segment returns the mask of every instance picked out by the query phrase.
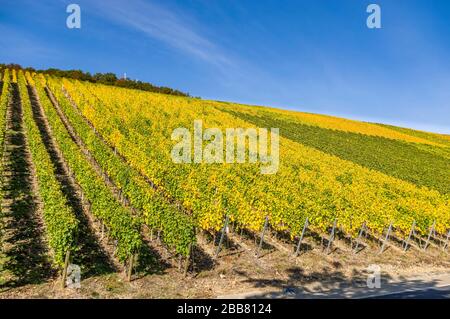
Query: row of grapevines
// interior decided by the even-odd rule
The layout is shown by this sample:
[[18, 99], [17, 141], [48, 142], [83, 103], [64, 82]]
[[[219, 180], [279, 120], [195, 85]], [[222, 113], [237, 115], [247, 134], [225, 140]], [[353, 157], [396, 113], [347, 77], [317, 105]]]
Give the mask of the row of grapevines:
[[[99, 130], [108, 142], [122, 153], [127, 159], [130, 165], [152, 179], [159, 188], [164, 190], [186, 207], [194, 212], [194, 217], [198, 226], [203, 229], [210, 230], [218, 230], [222, 225], [224, 217], [225, 204], [232, 220], [239, 220], [235, 216], [242, 212], [248, 212], [250, 205], [246, 205], [241, 193], [232, 191], [234, 181], [230, 179], [217, 178], [208, 174], [209, 167], [205, 165], [196, 165], [196, 169], [202, 174], [191, 175], [186, 171], [187, 167], [180, 166], [166, 165], [167, 160], [163, 158], [163, 154], [157, 155], [163, 145], [156, 145], [157, 142], [165, 143], [168, 148], [167, 138], [163, 137], [159, 138], [161, 131], [154, 132], [153, 138], [144, 141], [138, 130], [145, 129], [145, 123], [137, 123], [132, 127], [126, 123], [122, 123], [122, 119], [125, 119], [126, 108], [120, 108], [114, 109], [122, 115], [121, 119], [110, 117], [111, 122], [107, 125], [103, 123], [99, 124], [100, 119], [87, 116]], [[256, 214], [247, 214], [249, 220], [245, 220], [241, 213], [240, 223], [253, 229], [259, 229], [265, 218]], [[90, 112], [88, 104], [97, 103], [96, 99], [92, 98], [90, 102], [86, 103], [81, 99], [77, 100], [83, 112]], [[187, 189], [185, 194], [178, 189], [178, 185], [181, 180], [194, 187]], [[215, 187], [211, 193], [209, 185], [215, 185], [217, 181], [227, 181], [227, 187]], [[156, 178], [153, 174], [149, 174], [148, 169], [152, 169], [156, 166], [163, 169]], [[126, 130], [133, 137], [123, 140], [121, 130]], [[190, 200], [184, 196], [186, 193], [193, 196], [195, 200]], [[74, 97], [82, 96], [83, 92], [77, 91]], [[83, 97], [91, 98], [86, 91]], [[134, 136], [137, 138], [136, 143], [131, 142]], [[231, 197], [237, 197], [237, 200], [231, 201]], [[200, 180], [199, 177], [205, 177], [207, 180]], [[162, 123], [168, 119], [161, 119]], [[177, 181], [173, 176], [179, 177]], [[231, 203], [236, 204], [231, 208]], [[111, 110], [105, 110], [109, 114]], [[64, 84], [69, 86], [69, 82]], [[121, 146], [117, 147], [120, 142]]]
[[[4, 147], [4, 143], [6, 131], [6, 114], [9, 101], [10, 97], [10, 80], [9, 69], [5, 69], [2, 78], [2, 85], [0, 99], [0, 164], [0, 176], [4, 176], [3, 175], [3, 162], [2, 160]], [[3, 181], [1, 177], [0, 178], [0, 187], [2, 187]], [[0, 192], [0, 201], [3, 196], [3, 192]], [[1, 212], [1, 206], [0, 208], [0, 214]]]
[[[382, 137], [393, 140], [404, 141], [419, 144], [425, 144], [439, 146], [443, 146], [446, 144], [438, 140], [429, 139], [428, 136], [415, 136], [395, 129], [395, 128], [379, 126], [378, 124], [358, 121], [326, 115], [301, 112], [289, 110], [285, 110], [256, 106], [258, 107], [239, 104], [228, 105], [227, 107], [253, 115], [257, 115], [261, 111], [269, 114], [273, 117], [284, 120], [293, 121], [303, 124], [324, 128], [345, 132], [349, 132], [361, 134], [368, 136], [373, 136]], [[221, 107], [225, 106], [223, 103]]]
[[12, 78], [11, 82], [13, 83], [17, 83], [18, 82], [17, 79], [17, 71], [14, 69], [12, 69]]
[[376, 125], [400, 132], [404, 134], [410, 135], [416, 137], [425, 139], [436, 143], [437, 144], [443, 145], [447, 148], [450, 148], [450, 135], [446, 134], [442, 134], [422, 131], [417, 130], [408, 128], [399, 127], [391, 125], [385, 124], [379, 124], [377, 123]]
[[85, 120], [74, 108], [69, 101], [64, 95], [58, 83], [49, 76], [47, 79], [47, 85], [51, 90], [57, 100], [60, 107], [76, 133], [102, 168], [112, 179], [117, 186], [130, 201], [131, 205], [143, 213], [144, 222], [150, 227], [162, 231], [162, 241], [169, 247], [175, 249], [176, 252], [186, 255], [189, 253], [189, 246], [195, 243], [196, 239], [193, 222], [190, 217], [179, 211], [173, 205], [169, 205], [165, 199], [150, 186], [143, 177], [115, 154], [112, 149], [108, 146], [98, 137]]
[[[247, 165], [238, 166], [247, 177], [236, 176], [236, 167], [228, 166], [228, 170], [219, 175], [210, 166], [202, 165], [195, 165], [196, 172], [188, 172], [187, 177], [183, 171], [186, 167], [180, 166], [174, 167], [175, 171], [166, 174], [172, 163], [165, 163], [162, 183], [172, 194], [181, 195], [181, 199], [186, 206], [190, 207], [194, 210], [200, 226], [206, 229], [216, 229], [220, 227], [223, 219], [223, 215], [225, 210], [230, 214], [232, 219], [244, 227], [256, 230], [263, 224], [266, 215], [270, 215], [272, 224], [276, 225], [278, 229], [290, 229], [295, 235], [299, 231], [307, 212], [311, 219], [313, 212], [307, 211], [314, 203], [309, 198], [317, 200], [317, 195], [307, 196], [307, 188], [304, 192], [306, 203], [292, 214], [288, 207], [276, 206], [276, 210], [270, 212], [270, 206], [266, 205], [263, 209], [253, 207], [256, 201], [254, 193], [258, 191], [259, 203], [263, 198], [269, 202], [277, 199], [281, 194], [267, 193], [267, 187], [260, 187], [251, 185], [259, 174], [257, 168]], [[119, 105], [110, 105], [101, 111], [108, 113], [117, 113], [122, 115], [119, 121], [111, 121], [111, 117], [107, 117], [109, 122], [109, 126], [99, 118], [95, 118], [97, 126], [103, 129], [103, 133], [110, 137], [116, 147], [119, 140], [122, 145], [121, 151], [128, 155], [131, 163], [140, 164], [133, 155], [140, 155], [145, 164], [145, 157], [155, 153], [153, 146], [147, 144], [152, 140], [147, 139], [147, 143], [137, 130], [144, 128], [145, 123], [137, 123], [128, 126], [125, 122], [125, 110]], [[125, 130], [137, 143], [130, 143], [131, 139], [117, 138], [121, 135], [120, 130]], [[238, 192], [234, 191], [246, 187], [253, 190], [253, 197], [249, 199], [248, 192]], [[187, 185], [186, 192], [182, 193], [179, 188], [179, 180], [185, 180]], [[157, 157], [154, 162], [147, 161], [148, 165], [139, 168], [144, 169], [155, 167], [155, 163], [160, 164]], [[170, 137], [170, 132], [166, 132], [166, 136], [158, 136], [158, 142], [167, 141], [167, 133]], [[165, 123], [167, 119], [152, 118], [153, 123]], [[183, 198], [184, 194], [189, 196], [193, 194], [195, 198]], [[326, 215], [322, 213], [317, 217], [322, 220]], [[90, 104], [98, 103], [95, 99], [91, 99]], [[93, 110], [88, 108], [85, 109], [88, 114]], [[160, 132], [152, 132], [153, 137]], [[147, 151], [136, 150], [140, 147]], [[181, 118], [181, 114], [177, 114], [176, 118]], [[183, 112], [189, 112], [189, 109], [184, 109]], [[332, 224], [333, 220], [330, 216], [329, 220]], [[170, 144], [165, 147], [170, 150]]]
[[55, 168], [47, 151], [38, 127], [33, 118], [32, 107], [27, 91], [27, 86], [25, 78], [22, 72], [19, 72], [19, 85], [20, 95], [23, 107], [23, 118], [27, 139], [33, 162], [35, 167], [39, 193], [43, 203], [43, 214], [49, 245], [53, 253], [55, 263], [60, 266], [64, 265], [64, 260], [66, 252], [76, 250], [79, 224], [75, 214], [70, 206], [61, 190], [61, 185], [55, 177]]
[[[424, 186], [438, 191], [443, 194], [450, 194], [450, 148], [446, 149], [434, 146], [414, 143], [407, 143], [397, 140], [327, 129], [316, 126], [301, 124], [297, 121], [290, 120], [274, 116], [271, 112], [260, 111], [254, 114], [244, 109], [240, 110], [224, 110], [235, 116], [260, 127], [282, 127], [281, 135], [291, 140], [314, 148], [360, 165], [409, 182], [419, 186]], [[439, 153], [445, 156], [438, 156]]]
[[1, 89], [0, 104], [0, 150], [3, 150], [4, 141], [5, 135], [6, 115], [8, 103], [11, 95], [10, 80], [10, 76], [9, 69], [5, 69], [2, 80], [3, 84], [2, 91]]
[[443, 234], [450, 227], [449, 198], [435, 191], [420, 187], [352, 163], [284, 138], [280, 138], [280, 167], [276, 175], [260, 175], [260, 164], [200, 164], [180, 165], [172, 162], [170, 153], [174, 143], [170, 138], [173, 130], [178, 127], [192, 128], [194, 120], [201, 119], [204, 127], [217, 127], [221, 129], [240, 127], [253, 127], [255, 126], [224, 111], [227, 104], [209, 101], [167, 96], [75, 81], [63, 80], [63, 84], [77, 104], [85, 117], [91, 122], [107, 141], [124, 155], [131, 165], [143, 173], [194, 213], [199, 226], [206, 229], [218, 229], [222, 226], [224, 212], [229, 212], [231, 218], [243, 227], [253, 230], [259, 230], [264, 222], [265, 216], [269, 216], [272, 227], [278, 230], [287, 230], [294, 236], [300, 231], [306, 216], [319, 231], [325, 231], [337, 217], [340, 226], [354, 236], [364, 222], [379, 235], [391, 221], [401, 233], [407, 233], [415, 219], [419, 231], [425, 234], [435, 219], [439, 230]]
[[[220, 225], [221, 219], [221, 214], [220, 209], [213, 211], [209, 210], [211, 206], [208, 200], [218, 193], [217, 190], [219, 190], [219, 194], [223, 194], [232, 192], [232, 188], [237, 189], [239, 189], [239, 182], [242, 186], [242, 178], [234, 179], [230, 178], [233, 174], [227, 174], [224, 178], [214, 179], [214, 181], [202, 179], [204, 177], [210, 175], [213, 168], [208, 167], [206, 171], [203, 167], [195, 167], [196, 171], [201, 173], [196, 175], [194, 179], [191, 173], [188, 180], [193, 181], [194, 185], [192, 185], [198, 189], [193, 189], [193, 193], [201, 196], [197, 196], [196, 201], [194, 198], [194, 208], [198, 215], [200, 215], [200, 219], [201, 225], [207, 227], [213, 224], [210, 222], [215, 222]], [[246, 199], [241, 197], [237, 200], [237, 204], [240, 204], [240, 210], [232, 212], [233, 214], [239, 221], [247, 226], [249, 225], [254, 228], [259, 226], [264, 218], [264, 214], [270, 213], [272, 219], [272, 223], [277, 222], [276, 219], [284, 215], [281, 205], [277, 207], [277, 211], [269, 212], [267, 208], [271, 208], [266, 206], [262, 212], [258, 212], [250, 206], [246, 209], [242, 207]], [[131, 128], [124, 123], [120, 123], [128, 117], [122, 116], [119, 120], [116, 125], [112, 125], [113, 130], [116, 127], [121, 130], [126, 130], [126, 133], [130, 135], [136, 132], [132, 130], [140, 125], [135, 125]], [[164, 180], [168, 182], [163, 184], [176, 187], [179, 186], [176, 182], [172, 184], [170, 179], [175, 180], [174, 177], [183, 176], [182, 174], [179, 174], [182, 169], [180, 166], [175, 174], [166, 174], [169, 178], [169, 180]], [[118, 102], [116, 105], [108, 104], [108, 109], [103, 110], [111, 113], [120, 112], [124, 113], [124, 109], [120, 110], [120, 106]], [[288, 226], [291, 227], [300, 224], [295, 222], [296, 221], [300, 221], [302, 216], [297, 212], [296, 214], [292, 214], [293, 225]], [[251, 185], [256, 179], [251, 178], [244, 179], [246, 185], [253, 190], [258, 190], [258, 188]], [[259, 197], [259, 201], [269, 199], [271, 199], [271, 195], [264, 192], [260, 192]], [[335, 215], [331, 211], [329, 215], [322, 212], [318, 216], [318, 221], [323, 221], [325, 216], [330, 218]], [[120, 136], [121, 132], [113, 131], [111, 135], [115, 138], [115, 142], [119, 141], [122, 142], [123, 140]], [[232, 181], [227, 186], [231, 187], [231, 188], [217, 187], [224, 181]], [[319, 198], [313, 193], [311, 197], [317, 202], [315, 203], [309, 203], [320, 207], [317, 203]], [[230, 200], [228, 195], [227, 202], [227, 209], [230, 210]], [[289, 220], [289, 218], [283, 218], [280, 222], [280, 225]], [[108, 128], [111, 132], [111, 127], [103, 126], [108, 136]], [[213, 181], [215, 187], [211, 188], [205, 187], [211, 185]], [[132, 137], [135, 140], [140, 138], [136, 134]], [[254, 193], [252, 198], [248, 200], [255, 202]], [[189, 109], [183, 109], [184, 113], [189, 112]], [[247, 166], [244, 170], [251, 170]], [[306, 208], [309, 206], [302, 207], [302, 211]], [[145, 145], [145, 143], [137, 143], [140, 145]], [[159, 123], [158, 119], [152, 119]], [[203, 113], [202, 119], [206, 118]], [[87, 109], [89, 113], [93, 110]], [[91, 103], [95, 103], [97, 101], [91, 101]], [[125, 149], [133, 146], [129, 145]], [[149, 150], [146, 154], [151, 154]], [[102, 94], [101, 99], [105, 98]], [[111, 118], [108, 119], [111, 124]], [[152, 132], [153, 135], [158, 132]], [[132, 152], [136, 152], [135, 148]], [[189, 204], [189, 200], [188, 198], [187, 204]], [[255, 223], [251, 224], [252, 220]], [[158, 142], [164, 139], [162, 138]], [[306, 187], [304, 191], [307, 191]], [[325, 225], [327, 223], [321, 223]], [[124, 129], [123, 126], [127, 127]], [[167, 109], [167, 104], [165, 106]], [[203, 215], [202, 213], [203, 208]]]
[[124, 261], [133, 254], [138, 253], [143, 244], [140, 232], [140, 223], [138, 219], [133, 218], [130, 212], [117, 201], [102, 179], [97, 173], [77, 145], [71, 138], [39, 81], [35, 86], [42, 106], [44, 110], [55, 139], [69, 167], [90, 203], [92, 213], [104, 223], [109, 230], [111, 238], [117, 241], [117, 247], [116, 254], [120, 261]]

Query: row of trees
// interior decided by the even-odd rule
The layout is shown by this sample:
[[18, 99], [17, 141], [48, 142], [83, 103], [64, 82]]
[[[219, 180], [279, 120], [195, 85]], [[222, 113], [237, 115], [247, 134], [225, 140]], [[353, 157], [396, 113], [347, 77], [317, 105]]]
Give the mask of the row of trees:
[[7, 68], [19, 70], [20, 69], [31, 72], [40, 72], [59, 77], [63, 77], [103, 84], [146, 91], [166, 94], [180, 96], [189, 96], [189, 94], [167, 87], [156, 86], [150, 83], [129, 79], [119, 78], [113, 73], [96, 73], [92, 75], [90, 72], [85, 72], [81, 70], [62, 70], [54, 68], [50, 68], [45, 70], [37, 70], [31, 67], [25, 68], [18, 64], [0, 64], [0, 70]]

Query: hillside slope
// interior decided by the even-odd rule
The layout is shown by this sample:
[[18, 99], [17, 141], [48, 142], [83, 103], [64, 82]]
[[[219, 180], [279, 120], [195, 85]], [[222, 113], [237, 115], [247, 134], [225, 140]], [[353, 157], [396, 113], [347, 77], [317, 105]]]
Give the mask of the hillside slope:
[[[194, 214], [194, 218], [199, 227], [208, 230], [221, 229], [225, 212], [240, 227], [254, 231], [261, 229], [268, 215], [272, 229], [290, 232], [292, 237], [298, 234], [307, 216], [318, 231], [323, 232], [337, 219], [339, 226], [354, 236], [364, 222], [376, 233], [380, 233], [392, 222], [399, 233], [407, 233], [415, 220], [420, 232], [425, 233], [435, 220], [440, 233], [445, 233], [449, 227], [449, 185], [450, 175], [449, 146], [445, 136], [425, 133], [421, 134], [406, 130], [319, 115], [156, 94], [69, 80], [50, 79], [51, 86], [57, 91], [62, 85], [68, 96], [75, 101], [84, 117], [89, 120], [98, 131], [129, 163]], [[225, 128], [252, 127], [280, 127], [280, 170], [274, 175], [259, 175], [260, 164], [201, 164], [181, 165], [172, 162], [170, 155], [174, 142], [170, 137], [174, 129], [182, 126], [192, 131], [194, 120], [202, 119], [204, 128], [216, 127], [225, 132]]]
[[[236, 292], [236, 285], [217, 285], [217, 278], [234, 278], [241, 290], [278, 278], [303, 285], [306, 277], [322, 280], [345, 277], [352, 281], [365, 274], [365, 266], [375, 263], [392, 273], [448, 268], [447, 253], [450, 237], [449, 148], [448, 136], [327, 116], [147, 92], [22, 71], [7, 70], [2, 78], [0, 101], [4, 142], [0, 229], [0, 294], [31, 293], [37, 288], [45, 295], [67, 293], [42, 283], [58, 274], [63, 278], [70, 262], [80, 266], [86, 294], [121, 282], [122, 293], [112, 292], [108, 295], [137, 293], [153, 297], [172, 296], [172, 291], [208, 296]], [[215, 130], [219, 148], [213, 152], [220, 155], [228, 136], [227, 129], [279, 128], [279, 166], [274, 174], [261, 174], [268, 162], [251, 161], [249, 152], [242, 162], [225, 162], [219, 157], [216, 162], [178, 163], [171, 158], [174, 145], [173, 132], [181, 127], [196, 147], [206, 151], [214, 137], [195, 138], [195, 125], [215, 129], [225, 134], [221, 142]], [[270, 132], [268, 151], [269, 155], [275, 156], [276, 135]], [[132, 293], [126, 283], [134, 278], [142, 288]], [[192, 284], [191, 290], [185, 288], [187, 281]], [[235, 149], [229, 155], [234, 156], [239, 152]], [[243, 147], [250, 152], [250, 144]]]

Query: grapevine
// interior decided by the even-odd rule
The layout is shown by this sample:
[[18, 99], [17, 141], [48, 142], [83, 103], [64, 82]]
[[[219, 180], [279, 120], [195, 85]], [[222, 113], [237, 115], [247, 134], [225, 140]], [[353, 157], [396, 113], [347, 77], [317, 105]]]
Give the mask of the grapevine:
[[111, 238], [117, 241], [117, 247], [116, 254], [120, 261], [125, 261], [132, 255], [138, 253], [143, 244], [140, 233], [140, 222], [131, 216], [131, 213], [118, 202], [103, 181], [101, 177], [96, 172], [76, 144], [71, 138], [57, 114], [39, 81], [35, 85], [39, 97], [55, 139], [69, 167], [90, 203], [90, 207], [92, 212], [96, 217], [104, 222], [109, 231]]
[[312, 227], [323, 233], [338, 218], [339, 227], [354, 237], [363, 223], [376, 234], [380, 235], [392, 221], [399, 234], [407, 233], [415, 219], [418, 232], [425, 234], [435, 219], [440, 233], [445, 233], [450, 226], [448, 196], [360, 166], [287, 139], [281, 138], [281, 164], [279, 172], [273, 176], [261, 176], [257, 164], [223, 165], [196, 164], [190, 165], [175, 165], [170, 158], [170, 150], [173, 144], [169, 137], [175, 127], [191, 127], [195, 119], [202, 119], [206, 127], [252, 127], [253, 125], [226, 112], [228, 104], [142, 92], [74, 81], [62, 80], [63, 85], [80, 108], [83, 114], [112, 146], [125, 156], [130, 165], [150, 178], [159, 186], [193, 212], [197, 225], [202, 229], [217, 230], [221, 228], [225, 212], [239, 226], [255, 231], [261, 230], [265, 216], [269, 216], [272, 228], [281, 231], [288, 231], [293, 238], [299, 233], [306, 217], [311, 221]]
[[190, 216], [180, 212], [173, 205], [169, 205], [154, 189], [149, 186], [145, 179], [129, 166], [116, 156], [112, 150], [99, 139], [80, 115], [76, 112], [59, 88], [51, 85], [55, 82], [51, 79], [47, 79], [47, 85], [51, 86], [60, 106], [79, 136], [98, 162], [120, 189], [129, 199], [133, 207], [139, 209], [143, 214], [143, 221], [151, 228], [162, 232], [162, 239], [165, 244], [179, 253], [187, 255], [189, 251], [189, 245], [195, 244], [195, 237], [194, 226]]
[[43, 203], [43, 216], [46, 227], [49, 245], [53, 253], [55, 265], [63, 266], [65, 256], [68, 251], [76, 251], [77, 247], [78, 227], [79, 229], [78, 221], [75, 214], [72, 209], [68, 204], [61, 190], [61, 186], [55, 176], [55, 168], [47, 151], [43, 141], [38, 127], [33, 118], [32, 107], [27, 93], [27, 86], [25, 78], [22, 72], [20, 72], [18, 82], [23, 109], [24, 121], [28, 143], [35, 168], [38, 185], [38, 191]]

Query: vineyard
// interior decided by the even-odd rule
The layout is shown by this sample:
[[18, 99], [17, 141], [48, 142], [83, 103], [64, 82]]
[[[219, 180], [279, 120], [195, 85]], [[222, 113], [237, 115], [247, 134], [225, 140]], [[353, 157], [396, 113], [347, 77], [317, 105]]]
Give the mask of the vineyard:
[[[0, 242], [0, 286], [16, 281], [20, 260], [8, 259], [17, 244], [7, 232], [30, 214], [36, 218], [36, 236], [42, 238], [42, 256], [49, 263], [46, 267], [65, 283], [69, 263], [78, 264], [84, 274], [98, 258], [129, 281], [140, 278], [138, 274], [156, 271], [159, 262], [152, 252], [156, 250], [172, 268], [185, 276], [200, 271], [206, 260], [212, 260], [210, 269], [227, 260], [219, 256], [231, 250], [234, 242], [250, 248], [252, 258], [259, 260], [268, 246], [287, 251], [291, 259], [301, 260], [307, 246], [320, 251], [319, 258], [329, 258], [334, 244], [358, 258], [360, 247], [369, 247], [374, 255], [382, 254], [388, 245], [400, 257], [413, 249], [425, 255], [432, 251], [436, 257], [446, 260], [450, 233], [450, 137], [380, 124], [365, 123], [327, 116], [140, 91], [42, 74], [3, 69], [1, 80], [0, 115], [0, 141], [2, 161], [2, 202]], [[171, 159], [172, 133], [178, 127], [191, 128], [198, 118], [208, 128], [280, 128], [280, 165], [277, 174], [260, 175], [261, 163], [177, 164]], [[14, 166], [12, 138], [23, 133], [21, 162]], [[26, 201], [23, 215], [10, 213], [16, 211], [15, 201]], [[21, 175], [27, 167], [27, 177], [14, 184], [10, 176]], [[27, 194], [14, 191], [14, 187], [26, 189]]]

